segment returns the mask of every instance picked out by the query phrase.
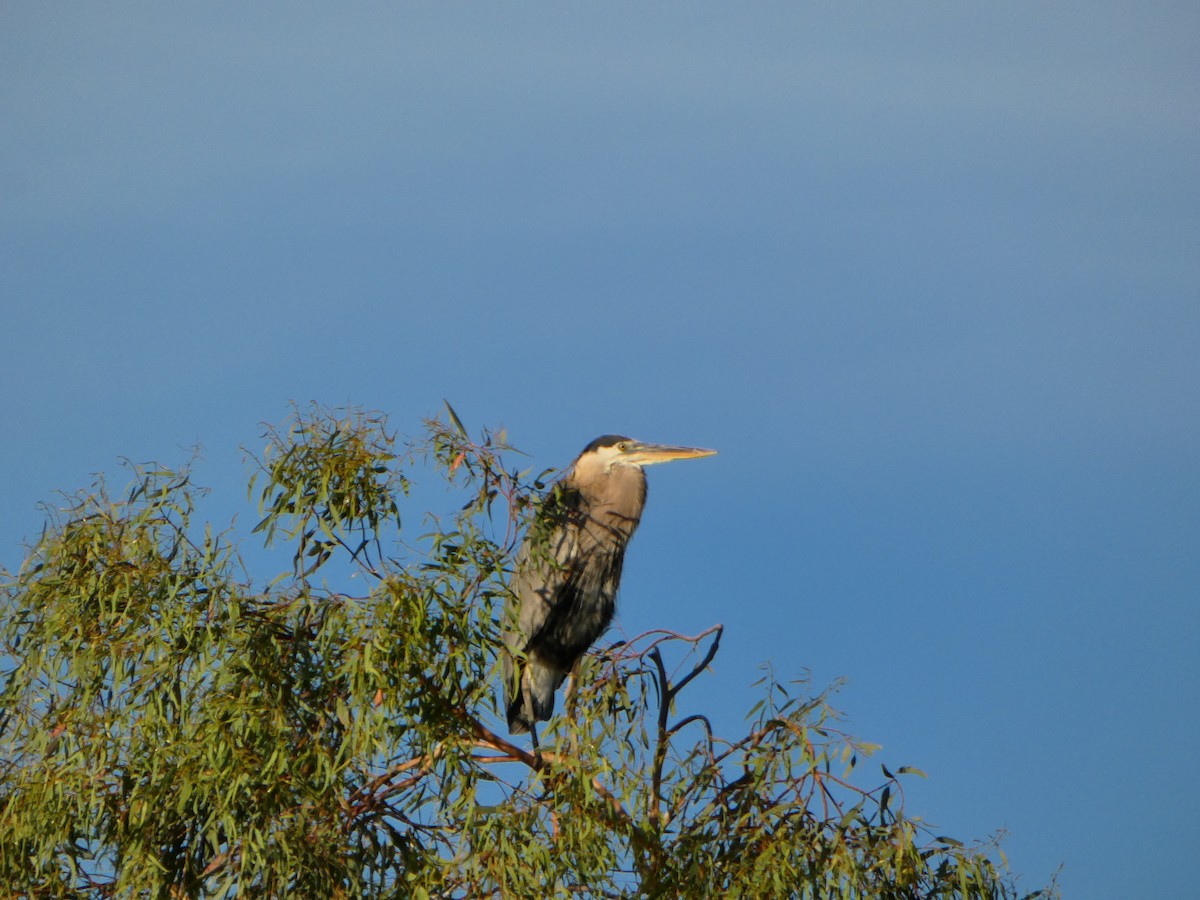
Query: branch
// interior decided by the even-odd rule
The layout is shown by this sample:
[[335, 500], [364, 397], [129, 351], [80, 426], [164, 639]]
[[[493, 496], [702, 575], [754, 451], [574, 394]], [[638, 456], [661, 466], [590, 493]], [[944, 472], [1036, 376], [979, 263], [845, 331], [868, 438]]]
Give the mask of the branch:
[[[696, 646], [706, 637], [714, 633], [723, 631], [723, 625], [718, 624], [708, 628], [696, 635], [691, 636], [666, 629], [651, 629], [627, 640], [617, 641], [602, 652], [600, 656], [611, 661], [642, 658], [656, 647], [669, 641], [679, 641]], [[649, 645], [639, 650], [636, 646], [638, 642], [653, 637]]]
[[[511, 762], [521, 762], [535, 770], [540, 770], [550, 764], [560, 764], [566, 762], [567, 758], [551, 752], [541, 752], [540, 758], [494, 733], [479, 722], [468, 716], [475, 731], [477, 745], [503, 751], [501, 756], [472, 757], [482, 762], [496, 763]], [[618, 819], [631, 828], [644, 840], [632, 817], [614, 794], [603, 785], [597, 777], [592, 777], [591, 783], [594, 790], [609, 806]]]
[[661, 654], [656, 646], [650, 650], [649, 655], [656, 667], [656, 675], [659, 685], [660, 703], [657, 716], [655, 749], [651, 777], [651, 798], [650, 819], [653, 824], [659, 825], [661, 818], [661, 792], [662, 772], [669, 742], [667, 723], [670, 707], [675, 691], [670, 685]]
[[[432, 753], [423, 755], [392, 766], [354, 790], [340, 805], [349, 813], [343, 828], [348, 829], [354, 820], [365, 812], [376, 807], [384, 800], [415, 785], [431, 771], [435, 762], [443, 753], [443, 746], [439, 743]], [[416, 768], [417, 772], [402, 781], [393, 783], [392, 778]]]
[[[682, 637], [671, 632], [647, 632], [660, 635], [645, 649], [631, 656], [651, 659], [654, 665], [654, 673], [659, 694], [659, 708], [657, 712], [655, 748], [651, 772], [651, 804], [649, 814], [651, 822], [657, 826], [663, 823], [661, 787], [666, 757], [674, 734], [686, 723], [699, 719], [705, 723], [709, 739], [708, 756], [712, 761], [711, 736], [711, 726], [703, 716], [686, 718], [674, 728], [668, 728], [669, 715], [676, 696], [695, 678], [709, 666], [718, 651], [724, 625], [717, 624], [693, 638]], [[677, 637], [692, 644], [693, 648], [708, 635], [714, 635], [703, 657], [675, 684], [671, 683], [659, 646], [666, 641]], [[627, 645], [632, 649], [638, 638]]]
[[672, 688], [672, 697], [678, 693], [710, 664], [718, 651], [721, 638], [723, 634], [723, 624], [717, 624], [696, 637], [697, 641], [710, 633], [715, 635], [703, 659], [682, 679]]

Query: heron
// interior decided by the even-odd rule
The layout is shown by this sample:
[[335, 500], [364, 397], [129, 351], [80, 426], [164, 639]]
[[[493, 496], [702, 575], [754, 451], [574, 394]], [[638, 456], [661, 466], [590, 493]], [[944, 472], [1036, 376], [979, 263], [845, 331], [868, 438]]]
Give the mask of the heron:
[[648, 492], [644, 466], [676, 460], [712, 456], [715, 450], [641, 442], [625, 436], [609, 434], [590, 441], [546, 497], [518, 553], [510, 585], [511, 593], [503, 671], [508, 726], [511, 734], [530, 733], [537, 749], [536, 722], [548, 720], [553, 711], [555, 692], [592, 644], [607, 628], [613, 618], [626, 547], [639, 524]]

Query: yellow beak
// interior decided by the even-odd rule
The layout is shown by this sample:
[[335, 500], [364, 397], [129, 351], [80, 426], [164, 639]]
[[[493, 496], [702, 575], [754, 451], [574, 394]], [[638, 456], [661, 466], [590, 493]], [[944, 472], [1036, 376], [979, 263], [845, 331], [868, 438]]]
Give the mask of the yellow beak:
[[716, 450], [679, 446], [634, 442], [623, 455], [624, 461], [628, 464], [643, 466], [677, 460], [707, 457], [717, 454]]

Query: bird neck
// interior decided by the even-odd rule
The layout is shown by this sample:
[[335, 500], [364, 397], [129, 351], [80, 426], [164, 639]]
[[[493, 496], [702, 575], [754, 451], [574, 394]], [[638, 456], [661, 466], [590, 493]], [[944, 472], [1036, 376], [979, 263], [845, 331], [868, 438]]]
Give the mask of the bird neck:
[[630, 536], [639, 523], [647, 494], [647, 483], [645, 475], [639, 467], [614, 465], [606, 471], [577, 471], [573, 473], [572, 485], [579, 493], [585, 505], [587, 515], [606, 527], [615, 528]]

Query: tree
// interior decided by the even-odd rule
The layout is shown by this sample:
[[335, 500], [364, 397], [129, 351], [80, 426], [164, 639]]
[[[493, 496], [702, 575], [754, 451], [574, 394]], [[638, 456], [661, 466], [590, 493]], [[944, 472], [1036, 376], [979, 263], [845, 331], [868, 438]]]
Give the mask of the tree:
[[[722, 740], [689, 690], [714, 663], [723, 633], [720, 625], [692, 637], [658, 630], [590, 654], [561, 715], [543, 731], [541, 760], [501, 733], [496, 689], [508, 570], [523, 529], [546, 485], [508, 468], [512, 449], [490, 432], [473, 441], [456, 418], [429, 422], [420, 440], [400, 441], [377, 414], [311, 408], [270, 431], [249, 486], [264, 515], [253, 531], [292, 551], [291, 570], [263, 584], [246, 573], [235, 533], [193, 524], [198, 492], [186, 468], [134, 467], [132, 486], [116, 499], [102, 481], [55, 512], [18, 571], [2, 575], [0, 756], [0, 882], [24, 897], [534, 897], [577, 893], [591, 896], [1016, 897], [1014, 879], [992, 860], [993, 846], [936, 837], [903, 809], [903, 781], [917, 771], [886, 768], [864, 785], [859, 764], [875, 749], [841, 733], [826, 697], [766, 676], [743, 735]], [[401, 507], [416, 472], [448, 481], [466, 503], [418, 539], [401, 528]]]

